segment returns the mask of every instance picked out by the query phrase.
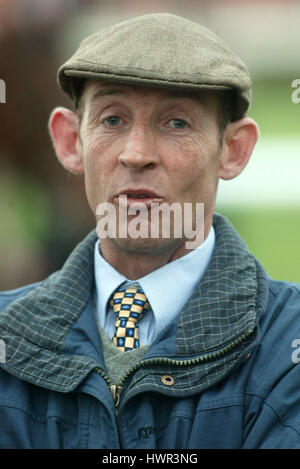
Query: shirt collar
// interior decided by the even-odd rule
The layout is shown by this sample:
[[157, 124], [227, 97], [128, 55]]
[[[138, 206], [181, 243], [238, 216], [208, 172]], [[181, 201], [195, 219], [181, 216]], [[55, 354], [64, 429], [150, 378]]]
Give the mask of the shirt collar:
[[[212, 226], [209, 234], [201, 245], [189, 253], [137, 280], [144, 291], [151, 306], [154, 315], [156, 326], [161, 330], [179, 313], [201, 279], [209, 263], [215, 244], [215, 233]], [[100, 324], [104, 324], [107, 310], [107, 303], [114, 290], [122, 283], [129, 280], [111, 266], [102, 256], [99, 248], [101, 243], [97, 240], [94, 253], [97, 308]]]

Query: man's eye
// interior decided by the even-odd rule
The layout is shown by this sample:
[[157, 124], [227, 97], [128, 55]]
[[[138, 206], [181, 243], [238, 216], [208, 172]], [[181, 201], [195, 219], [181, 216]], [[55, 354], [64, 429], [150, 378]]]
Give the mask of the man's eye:
[[111, 116], [107, 118], [103, 121], [110, 126], [115, 126], [119, 124], [120, 124], [121, 120], [121, 118], [117, 116]]
[[172, 119], [170, 122], [171, 126], [174, 128], [178, 129], [182, 129], [186, 127], [187, 126], [187, 122], [183, 121], [185, 120], [179, 119]]

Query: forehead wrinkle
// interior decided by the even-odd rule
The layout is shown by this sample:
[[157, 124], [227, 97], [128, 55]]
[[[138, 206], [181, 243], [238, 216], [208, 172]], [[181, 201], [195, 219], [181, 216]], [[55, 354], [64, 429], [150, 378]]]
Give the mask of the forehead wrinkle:
[[179, 89], [176, 90], [156, 87], [127, 85], [115, 83], [111, 83], [103, 88], [102, 87], [98, 87], [92, 91], [90, 97], [92, 101], [97, 98], [102, 97], [113, 95], [124, 95], [134, 93], [140, 94], [143, 93], [154, 93], [173, 100], [178, 99], [194, 99], [203, 104], [205, 101], [205, 93], [197, 93], [192, 91], [188, 91]]

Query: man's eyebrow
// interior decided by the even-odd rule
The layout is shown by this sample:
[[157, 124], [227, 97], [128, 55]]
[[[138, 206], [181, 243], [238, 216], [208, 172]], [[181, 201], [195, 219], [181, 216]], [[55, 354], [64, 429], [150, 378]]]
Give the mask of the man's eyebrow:
[[127, 91], [121, 88], [109, 88], [107, 89], [97, 89], [92, 92], [91, 97], [92, 99], [96, 99], [96, 98], [108, 95], [121, 94], [125, 94], [126, 92]]

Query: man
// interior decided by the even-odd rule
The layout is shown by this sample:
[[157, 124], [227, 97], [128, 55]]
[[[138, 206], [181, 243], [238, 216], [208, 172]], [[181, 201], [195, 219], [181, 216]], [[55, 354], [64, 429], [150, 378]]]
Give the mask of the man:
[[[153, 14], [131, 19], [103, 30], [83, 41], [74, 56], [59, 69], [58, 82], [75, 103], [75, 111], [57, 107], [51, 114], [49, 128], [58, 160], [70, 171], [84, 176], [87, 198], [98, 227], [78, 245], [60, 270], [41, 283], [1, 294], [0, 337], [5, 347], [5, 359], [1, 365], [0, 388], [1, 448], [300, 448], [300, 416], [299, 369], [295, 345], [300, 334], [299, 318], [300, 304], [299, 286], [271, 280], [226, 219], [214, 213], [218, 180], [237, 177], [247, 164], [258, 136], [257, 124], [245, 115], [250, 103], [251, 82], [246, 66], [215, 35], [197, 24], [171, 14]], [[153, 209], [165, 205], [178, 207], [179, 211], [170, 216], [170, 236], [163, 236], [162, 219], [151, 220]], [[158, 236], [135, 236], [129, 227], [142, 207], [144, 211], [139, 223], [158, 229]], [[195, 243], [192, 250], [187, 247], [188, 236], [184, 230], [179, 238], [176, 230], [185, 224], [178, 215], [191, 205], [190, 220]], [[116, 229], [101, 237], [102, 206], [114, 208]], [[203, 223], [198, 223], [197, 208], [204, 205]], [[196, 237], [200, 229], [204, 237]]]

